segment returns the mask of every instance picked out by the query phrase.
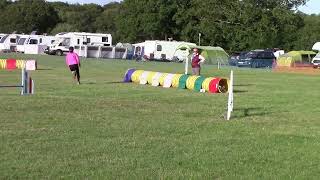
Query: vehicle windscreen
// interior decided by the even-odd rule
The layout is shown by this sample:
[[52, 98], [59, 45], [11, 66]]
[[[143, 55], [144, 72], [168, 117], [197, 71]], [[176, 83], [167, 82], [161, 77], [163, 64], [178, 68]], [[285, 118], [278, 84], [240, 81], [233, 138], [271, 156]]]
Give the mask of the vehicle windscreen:
[[245, 57], [246, 58], [257, 58], [258, 53], [254, 52], [250, 52], [246, 54]]
[[4, 43], [4, 42], [8, 37], [10, 35], [5, 35], [5, 36], [1, 38], [0, 43]]
[[26, 38], [20, 38], [17, 44], [20, 45], [24, 45], [24, 44], [26, 40]]
[[58, 38], [53, 42], [52, 43], [53, 45], [57, 45], [61, 43], [61, 42], [65, 39], [60, 37]]

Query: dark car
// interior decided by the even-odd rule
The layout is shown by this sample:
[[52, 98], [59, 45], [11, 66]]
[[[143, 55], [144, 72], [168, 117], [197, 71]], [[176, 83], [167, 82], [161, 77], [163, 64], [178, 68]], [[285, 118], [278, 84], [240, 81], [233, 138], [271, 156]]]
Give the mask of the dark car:
[[243, 67], [260, 68], [272, 68], [274, 61], [275, 63], [276, 58], [271, 50], [254, 50], [245, 54], [244, 56], [240, 57], [237, 63], [237, 66], [239, 67]]
[[229, 65], [232, 66], [237, 66], [237, 63], [240, 58], [241, 57], [242, 57], [249, 52], [245, 51], [243, 52], [236, 52], [231, 55], [228, 61]]

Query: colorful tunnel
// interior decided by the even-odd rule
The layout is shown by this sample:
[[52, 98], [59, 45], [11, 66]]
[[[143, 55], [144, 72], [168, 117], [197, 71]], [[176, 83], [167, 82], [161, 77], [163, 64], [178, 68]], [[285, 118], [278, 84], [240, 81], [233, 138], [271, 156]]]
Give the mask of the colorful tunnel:
[[206, 92], [213, 93], [224, 93], [228, 92], [229, 86], [228, 80], [224, 78], [212, 77], [206, 78], [202, 76], [195, 76], [180, 74], [165, 73], [148, 71], [132, 69], [128, 69], [125, 75], [123, 82], [132, 82], [140, 84], [148, 84], [154, 86], [161, 86], [167, 88], [174, 87], [172, 88], [186, 89], [193, 90], [199, 92], [202, 90]]

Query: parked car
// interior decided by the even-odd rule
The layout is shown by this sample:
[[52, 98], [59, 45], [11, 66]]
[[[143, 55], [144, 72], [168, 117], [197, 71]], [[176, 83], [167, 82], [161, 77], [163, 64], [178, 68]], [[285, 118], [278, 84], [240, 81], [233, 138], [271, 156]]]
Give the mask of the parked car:
[[320, 53], [318, 53], [312, 60], [312, 62], [311, 62], [314, 68], [320, 68]]
[[273, 64], [276, 60], [275, 55], [274, 57], [273, 51], [267, 50], [253, 50], [240, 57], [237, 63], [238, 68], [239, 67], [243, 67], [260, 68], [264, 68], [269, 67], [267, 68], [272, 68]]
[[248, 52], [246, 51], [242, 51], [244, 52], [236, 52], [232, 54], [229, 58], [229, 62], [228, 60], [230, 66], [237, 66], [237, 63], [240, 58], [245, 56]]

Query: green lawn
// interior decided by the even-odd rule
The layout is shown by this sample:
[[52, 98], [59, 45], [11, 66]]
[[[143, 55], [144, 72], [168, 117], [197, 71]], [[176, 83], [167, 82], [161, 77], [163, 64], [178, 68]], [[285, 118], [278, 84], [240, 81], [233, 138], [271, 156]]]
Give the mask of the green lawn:
[[[183, 73], [183, 64], [170, 63], [140, 62], [117, 60], [82, 60], [82, 85], [76, 85], [65, 65], [63, 57], [2, 54], [1, 58], [10, 57], [27, 59], [32, 58], [37, 59], [40, 70], [32, 72], [32, 76], [36, 83], [36, 94], [32, 96], [19, 96], [19, 89], [11, 88], [0, 88], [0, 179], [159, 179], [318, 179], [320, 175], [320, 106], [319, 95], [320, 83], [318, 76], [274, 73], [268, 70], [235, 69], [235, 110], [231, 121], [224, 121], [227, 102], [227, 94], [217, 94], [199, 93], [187, 90], [173, 89], [120, 83], [126, 70], [132, 68], [164, 72]], [[20, 71], [0, 71], [0, 85], [17, 84], [20, 80]], [[208, 77], [214, 76], [229, 77], [230, 68], [219, 70], [214, 66], [205, 66], [202, 74]]]

